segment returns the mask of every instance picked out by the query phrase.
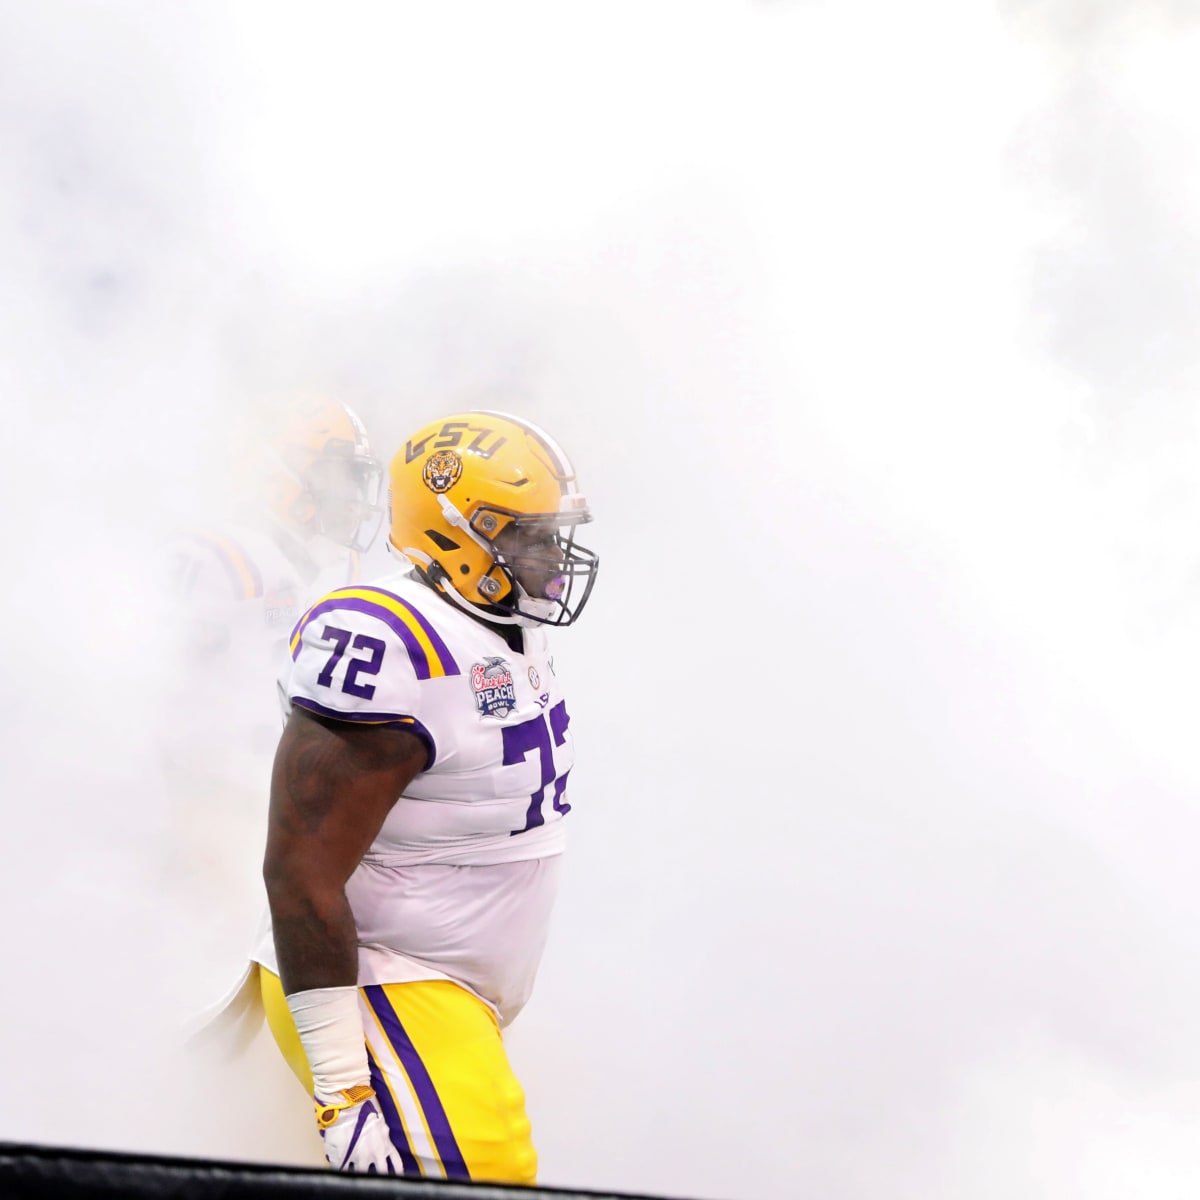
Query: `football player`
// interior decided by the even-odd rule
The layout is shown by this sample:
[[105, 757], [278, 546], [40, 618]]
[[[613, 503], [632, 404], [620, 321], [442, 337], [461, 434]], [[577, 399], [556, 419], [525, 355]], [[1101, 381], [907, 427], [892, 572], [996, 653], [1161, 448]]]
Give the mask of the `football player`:
[[223, 528], [180, 533], [167, 548], [173, 609], [164, 711], [186, 712], [188, 720], [164, 722], [155, 743], [164, 796], [163, 889], [178, 908], [177, 921], [188, 928], [193, 947], [189, 970], [220, 960], [238, 930], [251, 926], [263, 900], [256, 869], [265, 828], [262, 798], [283, 721], [274, 685], [287, 654], [287, 636], [301, 613], [318, 595], [358, 577], [358, 560], [380, 526], [383, 465], [374, 457], [362, 422], [349, 407], [326, 399], [295, 404], [272, 438], [263, 439], [242, 463], [240, 522]]
[[507, 1060], [501, 1033], [530, 996], [558, 883], [574, 753], [567, 700], [550, 652], [547, 629], [571, 624], [583, 611], [596, 576], [598, 557], [575, 542], [578, 528], [592, 519], [569, 459], [547, 432], [515, 416], [479, 410], [440, 419], [415, 433], [392, 459], [390, 548], [402, 556], [400, 568], [373, 583], [334, 590], [305, 612], [290, 637], [291, 664], [283, 683], [289, 715], [275, 758], [263, 872], [270, 916], [255, 953], [257, 980], [269, 1025], [287, 1062], [313, 1099], [326, 1159], [338, 1169], [533, 1184], [537, 1165], [522, 1090]]
[[171, 588], [178, 603], [184, 656], [216, 676], [229, 706], [228, 666], [212, 671], [214, 659], [233, 663], [242, 694], [262, 698], [240, 718], [247, 737], [269, 755], [278, 737], [279, 717], [268, 687], [261, 690], [256, 681], [275, 679], [286, 657], [287, 636], [298, 617], [316, 596], [359, 577], [360, 555], [370, 547], [382, 523], [382, 465], [373, 454], [362, 422], [349, 406], [325, 399], [304, 402], [290, 412], [280, 431], [251, 462], [243, 520], [229, 529], [188, 531], [175, 538], [170, 550]]
[[175, 592], [189, 599], [206, 634], [198, 639], [206, 652], [223, 648], [232, 635], [229, 616], [232, 610], [243, 612], [250, 627], [261, 627], [269, 640], [285, 638], [309, 599], [357, 577], [359, 555], [372, 544], [381, 523], [382, 466], [372, 453], [365, 428], [353, 410], [339, 402], [309, 401], [290, 413], [281, 430], [244, 469], [250, 499], [243, 503], [243, 519], [231, 530], [186, 532], [172, 545]]

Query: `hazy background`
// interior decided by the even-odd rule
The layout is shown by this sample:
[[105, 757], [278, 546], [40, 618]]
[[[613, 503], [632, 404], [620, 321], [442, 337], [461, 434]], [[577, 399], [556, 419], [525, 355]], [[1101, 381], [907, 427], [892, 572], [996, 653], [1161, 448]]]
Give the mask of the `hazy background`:
[[[505, 407], [545, 423], [574, 456], [594, 508], [603, 573], [585, 620], [555, 640], [578, 735], [570, 870], [537, 993], [509, 1036], [541, 1151], [543, 1182], [705, 1197], [1193, 1197], [1200, 1186], [1200, 897], [1195, 881], [1200, 568], [1198, 395], [1200, 34], [1190, 3], [931, 0], [348, 3], [0, 3], [0, 372], [5, 408], [2, 757], [0, 1068], [6, 1138], [225, 1157], [315, 1161], [306, 1101], [263, 1040], [238, 1064], [186, 1056], [177, 1046], [181, 1021], [231, 983], [256, 897], [262, 766], [205, 737], [165, 649], [161, 543], [179, 523], [220, 517], [226, 431], [267, 395], [324, 389], [357, 407], [384, 455], [425, 420], [462, 406]], [[181, 790], [163, 771], [161, 747], [184, 741], [224, 782]], [[181, 856], [180, 812], [229, 840], [228, 856], [198, 871]]]

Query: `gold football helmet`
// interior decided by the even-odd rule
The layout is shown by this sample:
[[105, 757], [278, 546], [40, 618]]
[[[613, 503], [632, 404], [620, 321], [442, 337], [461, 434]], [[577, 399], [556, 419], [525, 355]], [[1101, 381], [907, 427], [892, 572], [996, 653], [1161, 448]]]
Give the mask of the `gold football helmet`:
[[436, 421], [417, 431], [391, 461], [390, 544], [413, 561], [428, 583], [452, 602], [486, 620], [525, 626], [570, 624], [580, 616], [590, 594], [598, 566], [598, 556], [575, 543], [576, 529], [592, 519], [569, 460], [554, 440], [537, 426], [509, 414], [472, 410]]
[[382, 522], [383, 509], [380, 500], [383, 473], [381, 463], [372, 455], [364, 424], [350, 407], [329, 400], [307, 401], [290, 414], [275, 445], [277, 469], [270, 491], [269, 504], [275, 516], [287, 526], [305, 533], [317, 533], [359, 552], [364, 551], [373, 543]]

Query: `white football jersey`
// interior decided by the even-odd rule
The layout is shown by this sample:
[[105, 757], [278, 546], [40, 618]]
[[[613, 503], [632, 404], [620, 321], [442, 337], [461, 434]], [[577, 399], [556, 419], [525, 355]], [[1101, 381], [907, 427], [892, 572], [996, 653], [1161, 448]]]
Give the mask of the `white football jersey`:
[[280, 721], [272, 685], [287, 659], [288, 635], [307, 606], [330, 589], [358, 579], [358, 555], [318, 537], [302, 542], [270, 522], [218, 531], [194, 530], [176, 536], [169, 548], [173, 595], [179, 607], [180, 650], [192, 709], [220, 715], [225, 728], [239, 727], [251, 745], [269, 753], [278, 739]]
[[[428, 746], [429, 762], [396, 803], [346, 888], [360, 940], [360, 985], [428, 978], [453, 978], [492, 1004], [506, 1023], [528, 997], [546, 936], [558, 878], [557, 858], [565, 847], [564, 818], [570, 809], [566, 786], [574, 758], [568, 711], [543, 628], [523, 631], [523, 652], [515, 652], [499, 634], [426, 587], [405, 567], [367, 585], [342, 588], [319, 600], [298, 622], [290, 640], [291, 665], [281, 684], [288, 704], [341, 721], [404, 725]], [[275, 970], [273, 948], [265, 930], [255, 958]]]
[[263, 904], [261, 871], [271, 764], [282, 726], [276, 686], [279, 671], [288, 658], [288, 635], [307, 606], [327, 591], [348, 581], [356, 570], [356, 555], [324, 538], [297, 539], [265, 518], [261, 522], [177, 534], [165, 548], [173, 613], [168, 635], [169, 670], [164, 670], [163, 710], [175, 719], [162, 721], [153, 738], [164, 797], [164, 875], [189, 941], [197, 949], [190, 962], [218, 961], [231, 950], [231, 967]]

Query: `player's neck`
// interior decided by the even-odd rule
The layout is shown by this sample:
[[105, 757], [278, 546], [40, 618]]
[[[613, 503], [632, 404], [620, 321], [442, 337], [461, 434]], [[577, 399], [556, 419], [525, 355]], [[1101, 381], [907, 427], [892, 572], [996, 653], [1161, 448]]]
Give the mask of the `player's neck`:
[[306, 584], [312, 583], [319, 573], [321, 566], [304, 541], [277, 521], [270, 519], [266, 524], [265, 528], [268, 535], [280, 551], [288, 560]]
[[524, 632], [521, 626], [500, 624], [477, 618], [480, 622], [501, 637], [515, 654], [524, 655]]

